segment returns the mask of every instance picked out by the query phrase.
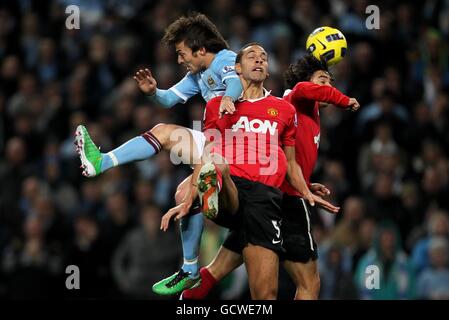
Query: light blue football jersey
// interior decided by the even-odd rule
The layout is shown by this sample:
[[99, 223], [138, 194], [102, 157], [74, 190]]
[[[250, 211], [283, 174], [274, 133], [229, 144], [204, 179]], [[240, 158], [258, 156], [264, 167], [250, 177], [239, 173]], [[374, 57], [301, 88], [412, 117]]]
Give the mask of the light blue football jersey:
[[173, 91], [178, 97], [182, 99], [184, 103], [193, 96], [200, 93], [206, 102], [215, 97], [224, 95], [226, 88], [224, 81], [229, 78], [239, 78], [235, 71], [235, 65], [236, 53], [230, 50], [224, 49], [217, 53], [209, 68], [196, 74], [188, 72], [182, 80], [168, 90]]

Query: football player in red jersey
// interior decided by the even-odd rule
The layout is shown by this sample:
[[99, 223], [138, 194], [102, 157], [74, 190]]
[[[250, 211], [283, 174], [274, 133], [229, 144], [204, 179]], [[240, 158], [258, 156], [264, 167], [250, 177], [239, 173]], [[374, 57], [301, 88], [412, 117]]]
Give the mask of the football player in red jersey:
[[[339, 107], [356, 111], [360, 106], [356, 99], [347, 97], [331, 85], [331, 77], [326, 66], [311, 56], [306, 56], [295, 64], [291, 65], [285, 73], [286, 91], [284, 98], [295, 106], [299, 123], [296, 138], [296, 161], [300, 165], [309, 190], [323, 197], [331, 192], [322, 184], [310, 184], [310, 178], [317, 159], [320, 133], [319, 108], [328, 104], [333, 104]], [[298, 192], [286, 179], [281, 188], [284, 194], [282, 205], [282, 219], [281, 229], [283, 236], [285, 252], [280, 257], [286, 270], [292, 278], [297, 288], [294, 299], [317, 299], [319, 294], [320, 282], [317, 264], [317, 247], [313, 239], [311, 231], [309, 203], [304, 200], [307, 192]], [[185, 290], [181, 296], [185, 299], [199, 299], [204, 298], [213, 286], [221, 279], [241, 264], [242, 260], [237, 241], [228, 241], [223, 244], [214, 260], [206, 267], [200, 270], [202, 281], [201, 285], [195, 289]], [[337, 212], [338, 210], [326, 208], [330, 212]]]
[[[213, 98], [206, 106], [204, 123], [206, 135], [216, 136], [218, 131], [219, 143], [211, 152], [219, 161], [209, 162], [201, 167], [197, 165], [194, 171], [193, 182], [198, 176], [198, 191], [203, 207], [203, 212], [217, 223], [232, 230], [224, 244], [225, 248], [228, 242], [231, 250], [242, 253], [248, 274], [251, 295], [253, 299], [273, 299], [277, 298], [278, 257], [283, 254], [281, 226], [281, 194], [279, 188], [286, 179], [297, 190], [309, 190], [299, 171], [295, 156], [296, 112], [291, 104], [282, 99], [271, 96], [263, 87], [263, 83], [267, 76], [268, 63], [266, 51], [259, 44], [249, 44], [240, 51], [236, 59], [236, 71], [240, 74], [244, 89], [243, 95], [236, 104], [236, 112], [220, 119], [219, 112], [220, 98]], [[195, 188], [192, 187], [183, 203], [169, 211], [163, 218], [161, 225], [165, 231], [172, 216], [178, 219], [187, 213], [196, 196]], [[339, 210], [320, 198], [312, 196], [321, 204], [329, 206], [331, 210]]]
[[[331, 85], [332, 78], [325, 65], [311, 56], [306, 56], [290, 66], [284, 75], [287, 88], [293, 88], [285, 92], [284, 98], [295, 106], [299, 125], [296, 138], [296, 160], [301, 167], [305, 179], [311, 190], [320, 194], [328, 194], [330, 190], [319, 184], [310, 184], [310, 178], [317, 160], [320, 135], [320, 127], [319, 108], [330, 104], [354, 111], [358, 110], [360, 106], [356, 99], [347, 97]], [[310, 221], [310, 206], [287, 180], [280, 189], [284, 192], [282, 208], [283, 220], [281, 230], [285, 233], [284, 242], [286, 252], [282, 257], [283, 265], [297, 286], [295, 299], [318, 299], [320, 283], [317, 261], [317, 247], [312, 236]]]

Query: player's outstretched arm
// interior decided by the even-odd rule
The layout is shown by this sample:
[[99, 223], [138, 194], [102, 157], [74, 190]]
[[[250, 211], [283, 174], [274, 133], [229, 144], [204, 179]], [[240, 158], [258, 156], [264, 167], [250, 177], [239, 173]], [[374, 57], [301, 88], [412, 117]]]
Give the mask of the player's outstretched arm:
[[293, 92], [294, 98], [299, 100], [303, 99], [332, 104], [342, 108], [347, 108], [352, 111], [356, 111], [360, 108], [360, 104], [358, 102], [355, 98], [351, 98], [345, 95], [337, 89], [333, 87], [325, 85], [316, 84], [311, 82], [300, 82], [294, 87]]
[[156, 92], [157, 84], [156, 80], [152, 75], [151, 71], [147, 68], [143, 69], [138, 70], [135, 75], [133, 78], [136, 80], [140, 90], [146, 95], [153, 96]]
[[196, 94], [196, 91], [190, 92], [190, 95], [184, 94], [174, 87], [179, 86], [181, 91], [183, 90], [182, 88], [191, 86], [190, 80], [185, 77], [175, 86], [168, 90], [157, 89], [157, 81], [152, 75], [151, 71], [147, 67], [146, 69], [137, 71], [134, 77], [141, 91], [159, 104], [167, 108], [171, 107], [178, 103], [185, 103], [191, 95]]

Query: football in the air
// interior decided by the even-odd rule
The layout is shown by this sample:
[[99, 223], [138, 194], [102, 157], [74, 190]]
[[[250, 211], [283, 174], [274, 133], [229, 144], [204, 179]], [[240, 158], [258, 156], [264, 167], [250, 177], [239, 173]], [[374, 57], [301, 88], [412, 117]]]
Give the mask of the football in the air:
[[326, 26], [324, 26], [316, 29], [309, 35], [306, 44], [306, 50], [316, 58], [324, 62], [329, 66], [335, 65], [343, 59], [346, 53], [347, 49], [347, 42], [345, 36], [338, 29]]

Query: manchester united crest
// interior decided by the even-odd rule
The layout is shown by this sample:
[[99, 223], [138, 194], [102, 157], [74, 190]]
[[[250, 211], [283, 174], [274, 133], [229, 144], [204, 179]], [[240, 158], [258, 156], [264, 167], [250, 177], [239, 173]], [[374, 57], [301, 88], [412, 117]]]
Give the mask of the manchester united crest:
[[277, 109], [273, 108], [269, 108], [267, 111], [268, 114], [273, 117], [277, 117], [279, 113], [279, 111]]

